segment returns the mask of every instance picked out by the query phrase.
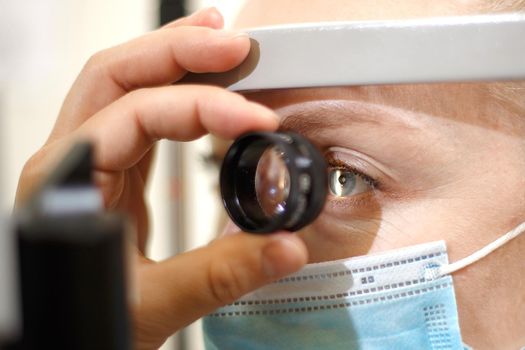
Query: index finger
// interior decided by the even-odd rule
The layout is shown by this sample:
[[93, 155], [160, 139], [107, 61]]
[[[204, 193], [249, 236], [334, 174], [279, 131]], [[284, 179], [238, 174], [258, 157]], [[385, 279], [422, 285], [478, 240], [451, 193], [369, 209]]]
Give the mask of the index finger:
[[52, 140], [71, 132], [98, 111], [132, 90], [140, 88], [170, 84], [185, 75], [187, 71], [198, 72], [211, 72], [226, 71], [240, 64], [248, 53], [250, 46], [249, 38], [242, 34], [238, 36], [232, 32], [216, 30], [217, 19], [209, 19], [221, 15], [216, 11], [209, 10], [196, 17], [188, 17], [172, 23], [165, 27], [123, 44], [102, 51], [92, 56], [81, 72], [67, 96], [50, 139]]
[[87, 121], [75, 132], [63, 141], [72, 142], [77, 139], [87, 139], [92, 141], [95, 146], [95, 169], [105, 171], [118, 171], [127, 169], [135, 165], [159, 138], [181, 141], [189, 141], [200, 137], [207, 133], [211, 133], [221, 138], [230, 139], [248, 131], [261, 130], [275, 130], [278, 126], [278, 117], [273, 111], [261, 105], [249, 101], [240, 95], [217, 87], [192, 85], [179, 85], [137, 90], [125, 96], [101, 111]]
[[188, 16], [183, 17], [175, 20], [166, 24], [161, 28], [163, 29], [186, 25], [203, 26], [216, 29], [221, 29], [224, 25], [224, 20], [222, 16], [218, 10], [214, 7], [210, 7], [198, 11]]

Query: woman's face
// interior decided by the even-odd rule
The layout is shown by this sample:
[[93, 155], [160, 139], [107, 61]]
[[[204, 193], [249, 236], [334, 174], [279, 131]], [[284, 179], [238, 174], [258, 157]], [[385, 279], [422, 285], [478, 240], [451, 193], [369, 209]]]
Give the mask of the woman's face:
[[[250, 98], [271, 107], [281, 116], [281, 127], [304, 134], [323, 151], [330, 166], [330, 194], [322, 214], [313, 224], [299, 233], [308, 246], [311, 262], [330, 260], [394, 249], [431, 241], [446, 240], [451, 262], [470, 254], [496, 239], [525, 219], [525, 130], [524, 117], [512, 113], [489, 93], [488, 84], [423, 84], [419, 85], [404, 85], [277, 90], [246, 94]], [[525, 287], [525, 266], [521, 257], [525, 247], [525, 236], [516, 239], [479, 262], [454, 274], [462, 334], [466, 343], [478, 348], [503, 348], [502, 344], [525, 344], [525, 298], [521, 292]], [[430, 1], [407, 1], [402, 3], [387, 1], [362, 2], [336, 1], [327, 6], [325, 1], [311, 1], [307, 9], [301, 7], [302, 1], [265, 1], [251, 1], [241, 14], [239, 26], [246, 27], [290, 22], [414, 17], [468, 13], [475, 1], [440, 2]], [[494, 329], [494, 321], [514, 320], [511, 325]]]
[[496, 103], [491, 104], [487, 90], [476, 84], [442, 84], [430, 85], [351, 87], [282, 90], [254, 93], [246, 96], [272, 107], [281, 117], [281, 128], [296, 131], [306, 136], [322, 150], [329, 164], [330, 194], [322, 214], [312, 225], [299, 233], [309, 247], [311, 262], [330, 260], [392, 249], [443, 239], [447, 241], [451, 259], [455, 260], [467, 255], [493, 240], [525, 219], [525, 168], [523, 131], [519, 120], [512, 121], [505, 110]]

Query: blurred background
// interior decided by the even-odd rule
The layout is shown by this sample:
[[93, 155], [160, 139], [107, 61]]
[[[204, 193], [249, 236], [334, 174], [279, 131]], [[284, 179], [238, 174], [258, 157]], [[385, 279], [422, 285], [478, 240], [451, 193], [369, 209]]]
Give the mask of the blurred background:
[[[215, 6], [223, 13], [228, 28], [243, 4], [243, 0], [33, 0], [26, 1], [0, 0], [0, 215], [9, 213], [12, 209], [19, 175], [26, 160], [42, 146], [51, 130], [63, 100], [69, 88], [89, 57], [99, 50], [124, 42], [156, 28], [161, 24], [204, 7]], [[203, 160], [210, 154], [210, 140], [204, 139], [184, 144], [162, 141], [158, 148], [156, 165], [148, 191], [150, 208], [152, 239], [149, 244], [149, 256], [154, 259], [162, 259], [207, 243], [217, 232], [216, 223], [220, 207], [215, 189], [219, 171]], [[161, 349], [203, 349], [199, 321], [171, 338]]]

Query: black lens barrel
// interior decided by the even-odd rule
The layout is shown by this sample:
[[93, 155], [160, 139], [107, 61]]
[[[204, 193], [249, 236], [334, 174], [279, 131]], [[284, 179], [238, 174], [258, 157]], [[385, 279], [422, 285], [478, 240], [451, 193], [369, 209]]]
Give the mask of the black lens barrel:
[[[224, 205], [231, 219], [243, 231], [255, 233], [268, 233], [280, 230], [297, 231], [312, 222], [320, 213], [323, 207], [327, 193], [327, 166], [324, 158], [316, 147], [301, 135], [291, 132], [254, 132], [243, 135], [234, 142], [226, 154], [221, 170], [220, 179], [221, 193]], [[282, 157], [290, 178], [290, 188], [288, 196], [283, 206], [284, 210], [268, 217], [265, 213], [258, 200], [256, 190], [255, 181], [257, 166], [261, 157], [266, 150], [273, 147], [278, 148], [282, 153]]]

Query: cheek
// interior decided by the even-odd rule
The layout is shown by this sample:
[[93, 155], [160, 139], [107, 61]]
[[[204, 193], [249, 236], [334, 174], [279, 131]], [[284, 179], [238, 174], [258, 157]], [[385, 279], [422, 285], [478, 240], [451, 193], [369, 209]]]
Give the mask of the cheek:
[[[484, 328], [489, 335], [495, 324], [505, 324], [505, 327], [497, 327], [497, 332], [502, 340], [512, 341], [519, 334], [523, 335], [523, 329], [525, 329], [525, 319], [524, 315], [525, 297], [522, 291], [525, 286], [525, 263], [522, 258], [525, 247], [525, 236], [519, 236], [505, 245], [474, 264], [456, 272], [453, 275], [455, 291], [458, 307], [460, 326], [464, 339], [467, 344], [481, 348], [485, 345], [479, 338], [480, 331]], [[499, 344], [491, 348], [513, 348]], [[513, 346], [525, 344], [523, 340]]]
[[[440, 198], [431, 198], [378, 206], [373, 210], [357, 212], [350, 210], [346, 213], [332, 214], [324, 213], [311, 225], [299, 233], [306, 243], [310, 256], [310, 262], [333, 260], [391, 250], [434, 241], [445, 240], [447, 244], [451, 261], [456, 260], [471, 253], [486, 234], [492, 230], [491, 226], [485, 225], [483, 234], [473, 215], [466, 215], [466, 202], [460, 199]], [[480, 217], [487, 215], [482, 211], [473, 210]]]
[[300, 233], [309, 248], [311, 262], [331, 260], [385, 251], [438, 240], [445, 240], [451, 262], [464, 258], [496, 239], [525, 220], [525, 162], [517, 156], [516, 147], [505, 147], [503, 142], [491, 142], [490, 145], [472, 147], [476, 152], [458, 152], [461, 156], [453, 165], [453, 176], [449, 176], [442, 168], [436, 169], [446, 178], [438, 185], [414, 192], [413, 197], [399, 197], [380, 198], [364, 205], [357, 203], [346, 205], [342, 202], [328, 201], [322, 215], [309, 227]]
[[315, 223], [298, 233], [305, 242], [309, 253], [309, 263], [341, 259], [353, 256], [365, 255], [370, 251], [370, 247], [378, 231], [378, 221], [362, 220], [354, 220], [351, 222], [346, 222], [338, 220], [333, 220], [319, 219]]
[[309, 252], [310, 262], [316, 262], [340, 259], [351, 256], [366, 255], [380, 228], [382, 217], [381, 207], [380, 203], [374, 200], [367, 200], [365, 205], [352, 205], [343, 200], [340, 201], [328, 199], [320, 216], [315, 220], [313, 224], [302, 230], [299, 233], [307, 245]]

